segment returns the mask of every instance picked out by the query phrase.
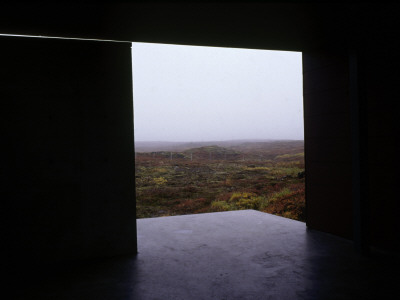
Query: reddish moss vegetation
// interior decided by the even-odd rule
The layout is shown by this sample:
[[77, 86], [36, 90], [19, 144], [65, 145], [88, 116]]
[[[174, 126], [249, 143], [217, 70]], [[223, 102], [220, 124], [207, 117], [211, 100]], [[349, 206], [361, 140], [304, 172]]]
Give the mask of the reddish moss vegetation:
[[294, 141], [280, 142], [248, 143], [228, 148], [213, 146], [202, 147], [172, 152], [142, 152], [136, 154], [136, 176], [137, 214], [138, 218], [198, 213], [246, 209], [254, 209], [298, 220], [305, 221], [305, 212], [304, 175], [304, 164], [303, 143]]

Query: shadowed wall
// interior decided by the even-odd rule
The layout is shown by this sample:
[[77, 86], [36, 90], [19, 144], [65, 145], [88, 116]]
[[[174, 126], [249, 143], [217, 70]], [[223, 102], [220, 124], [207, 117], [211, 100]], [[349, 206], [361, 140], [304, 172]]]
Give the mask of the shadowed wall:
[[366, 104], [364, 108], [366, 133], [366, 147], [368, 151], [364, 158], [367, 168], [368, 191], [369, 207], [368, 213], [369, 217], [369, 235], [371, 245], [381, 248], [400, 251], [400, 224], [397, 219], [400, 211], [399, 192], [399, 163], [398, 159], [400, 130], [399, 121], [399, 112], [397, 106], [399, 95], [400, 70], [399, 46], [392, 43], [393, 39], [389, 36], [383, 36], [384, 40], [380, 40], [373, 45], [366, 43], [362, 58], [364, 94], [362, 95]]
[[307, 225], [311, 228], [320, 230], [352, 239], [352, 156], [351, 139], [348, 58], [347, 53], [332, 53], [311, 52], [303, 54], [303, 81], [306, 171], [306, 193]]
[[30, 38], [10, 38], [0, 37], [1, 61], [0, 78], [1, 118], [3, 152], [6, 151], [1, 168], [3, 216], [4, 243], [8, 249], [7, 263], [48, 263], [86, 258], [117, 255], [136, 251], [136, 232], [134, 184], [133, 109], [132, 105], [131, 44]]

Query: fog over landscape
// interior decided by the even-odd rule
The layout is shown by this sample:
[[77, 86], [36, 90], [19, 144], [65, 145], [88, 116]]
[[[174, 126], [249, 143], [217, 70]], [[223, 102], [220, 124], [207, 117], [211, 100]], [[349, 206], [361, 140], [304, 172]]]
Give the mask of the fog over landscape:
[[147, 142], [151, 141], [198, 142], [240, 140], [266, 140], [275, 139], [300, 140], [304, 139], [303, 132], [302, 65], [300, 52], [258, 50], [138, 43], [132, 43], [132, 50], [135, 141]]

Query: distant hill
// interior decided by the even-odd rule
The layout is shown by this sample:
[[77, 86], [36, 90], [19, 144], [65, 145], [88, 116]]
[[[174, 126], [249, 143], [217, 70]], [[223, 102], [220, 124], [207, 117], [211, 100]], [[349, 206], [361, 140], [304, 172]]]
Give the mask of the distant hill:
[[138, 152], [147, 152], [168, 151], [181, 151], [185, 148], [184, 145], [188, 143], [186, 142], [175, 142], [155, 141], [135, 141], [135, 151]]
[[185, 156], [189, 157], [193, 155], [197, 158], [206, 159], [210, 158], [215, 159], [235, 159], [239, 157], [240, 156], [240, 152], [230, 149], [223, 147], [222, 147], [215, 145], [209, 145], [211, 146], [206, 146], [195, 148], [191, 148], [187, 150], [184, 151], [185, 155]]
[[282, 147], [287, 148], [290, 153], [296, 153], [297, 150], [304, 147], [304, 141], [300, 140], [274, 140], [251, 139], [247, 140], [237, 140], [193, 142], [176, 142], [154, 141], [135, 141], [135, 152], [152, 152], [165, 151], [182, 152], [190, 149], [211, 146], [216, 146], [231, 149], [235, 151], [244, 152], [258, 150], [265, 152], [265, 150], [273, 151], [275, 149], [282, 149]]

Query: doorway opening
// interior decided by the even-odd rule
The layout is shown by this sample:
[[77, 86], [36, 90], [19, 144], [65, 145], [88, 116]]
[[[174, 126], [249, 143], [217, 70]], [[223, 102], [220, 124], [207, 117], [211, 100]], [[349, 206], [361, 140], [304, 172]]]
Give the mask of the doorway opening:
[[135, 144], [135, 155], [137, 218], [143, 218], [247, 209], [253, 209], [305, 222], [305, 177], [302, 76], [302, 54], [297, 52], [173, 45], [145, 43], [132, 43]]

